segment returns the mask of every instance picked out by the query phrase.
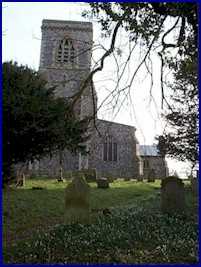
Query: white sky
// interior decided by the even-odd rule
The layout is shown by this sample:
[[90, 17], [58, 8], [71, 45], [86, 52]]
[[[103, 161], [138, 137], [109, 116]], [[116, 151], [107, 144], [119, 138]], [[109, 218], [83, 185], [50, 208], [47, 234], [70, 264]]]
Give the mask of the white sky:
[[[2, 39], [2, 61], [13, 60], [37, 70], [39, 66], [41, 31], [41, 24], [43, 19], [73, 20], [84, 21], [87, 20], [81, 17], [81, 13], [86, 7], [86, 3], [54, 2], [27, 2], [11, 3], [3, 3], [2, 28], [4, 35]], [[134, 81], [131, 90], [132, 105], [127, 99], [117, 115], [107, 109], [112, 106], [106, 106], [101, 109], [99, 113], [99, 118], [110, 120], [117, 122], [134, 126], [137, 128], [136, 135], [141, 144], [153, 144], [155, 136], [161, 134], [165, 125], [160, 116], [161, 93], [159, 79], [159, 74], [160, 62], [157, 56], [153, 54], [154, 81], [152, 93], [156, 102], [157, 108], [153, 102], [149, 103], [150, 76], [145, 79], [145, 68], [141, 70]], [[116, 66], [114, 58], [108, 58], [105, 63], [104, 70], [96, 75], [94, 78], [95, 87], [98, 95], [99, 103], [104, 99], [108, 91], [114, 89], [115, 84], [111, 79], [116, 80]], [[136, 48], [126, 73], [125, 77], [120, 85], [120, 89], [123, 88], [127, 78], [134, 72], [139, 63], [140, 49]], [[100, 43], [108, 48], [110, 43], [108, 39], [101, 38], [101, 34], [100, 25], [93, 19], [93, 40], [95, 44]], [[123, 52], [122, 57], [117, 58], [119, 63], [123, 62], [128, 52], [127, 40], [125, 32], [122, 29], [115, 44], [120, 46]], [[188, 168], [187, 164], [167, 159], [170, 170], [177, 170], [178, 173], [183, 176]], [[93, 53], [93, 57], [96, 61], [103, 52], [97, 50]], [[116, 109], [117, 112], [119, 106]]]

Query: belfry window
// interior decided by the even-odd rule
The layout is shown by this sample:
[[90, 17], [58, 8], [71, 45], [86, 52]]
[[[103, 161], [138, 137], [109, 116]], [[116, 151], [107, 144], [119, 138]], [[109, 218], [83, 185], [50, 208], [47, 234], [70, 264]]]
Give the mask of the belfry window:
[[103, 160], [106, 161], [117, 161], [117, 143], [115, 142], [114, 141], [112, 137], [111, 136], [107, 136], [105, 139], [105, 142], [103, 144]]
[[75, 48], [74, 48], [72, 40], [65, 39], [61, 41], [60, 42], [58, 47], [57, 56], [57, 62], [60, 63], [75, 63]]

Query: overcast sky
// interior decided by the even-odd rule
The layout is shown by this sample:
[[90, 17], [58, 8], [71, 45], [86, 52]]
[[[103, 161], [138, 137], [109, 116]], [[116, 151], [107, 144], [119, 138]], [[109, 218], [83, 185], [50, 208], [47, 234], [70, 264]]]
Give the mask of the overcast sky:
[[[71, 20], [86, 21], [81, 15], [82, 11], [87, 8], [87, 4], [83, 3], [57, 2], [35, 2], [25, 3], [27, 2], [11, 3], [3, 3], [3, 16], [2, 24], [3, 29], [2, 52], [2, 61], [15, 60], [20, 64], [25, 64], [32, 68], [38, 70], [39, 65], [41, 32], [41, 24], [43, 19]], [[130, 96], [132, 101], [132, 104], [129, 99], [125, 100], [124, 105], [119, 104], [113, 113], [110, 106], [104, 106], [99, 112], [99, 118], [100, 118], [134, 126], [137, 128], [136, 135], [141, 144], [153, 144], [155, 136], [161, 134], [165, 125], [160, 116], [161, 111], [160, 107], [161, 101], [161, 95], [159, 79], [159, 74], [160, 62], [156, 55], [153, 55], [154, 64], [154, 82], [152, 92], [156, 103], [150, 101], [149, 95], [150, 83], [150, 77], [145, 75], [145, 68], [141, 70], [133, 83]], [[113, 57], [105, 61], [104, 71], [97, 74], [94, 78], [95, 87], [98, 95], [99, 105], [106, 96], [108, 92], [115, 88], [116, 72], [116, 65]], [[122, 29], [115, 44], [122, 49], [122, 56], [117, 59], [120, 64], [124, 61], [128, 53], [127, 38]], [[140, 49], [136, 48], [126, 74], [120, 85], [121, 89], [126, 81], [139, 64], [139, 59]], [[100, 43], [106, 47], [109, 47], [109, 40], [101, 37], [101, 32], [100, 27], [96, 21], [92, 19], [93, 25], [93, 38], [94, 44]], [[176, 162], [177, 161], [168, 160], [169, 167], [176, 170], [183, 175], [185, 173], [187, 165]], [[100, 58], [102, 51], [97, 49], [93, 54], [94, 61]], [[119, 106], [122, 106], [118, 113]]]

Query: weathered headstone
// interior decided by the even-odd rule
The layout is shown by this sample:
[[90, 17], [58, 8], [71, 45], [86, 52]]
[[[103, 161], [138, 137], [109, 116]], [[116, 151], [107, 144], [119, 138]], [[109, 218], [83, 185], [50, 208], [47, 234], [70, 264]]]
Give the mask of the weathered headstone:
[[162, 212], [167, 213], [171, 213], [169, 214], [181, 212], [185, 210], [185, 201], [184, 188], [184, 184], [181, 179], [178, 178], [173, 176], [171, 176], [162, 180], [161, 185], [161, 208]]
[[57, 180], [59, 182], [64, 182], [63, 173], [63, 169], [61, 165], [59, 171], [59, 176]]
[[137, 179], [137, 182], [143, 182], [143, 175], [139, 175]]
[[106, 177], [109, 183], [113, 183], [114, 181], [114, 177], [110, 176], [109, 176], [107, 177]]
[[196, 178], [191, 178], [191, 188], [192, 192], [194, 195], [198, 195], [198, 187], [199, 189], [198, 184], [198, 179]]
[[149, 171], [148, 178], [148, 182], [155, 182], [155, 178], [156, 176], [155, 171], [156, 170], [152, 169]]
[[87, 183], [83, 176], [81, 174], [77, 174], [73, 179], [71, 183], [66, 187], [65, 194], [65, 213], [64, 220], [66, 224], [82, 223], [81, 224], [89, 223], [90, 217], [90, 202], [89, 204], [90, 196], [90, 187]]
[[14, 186], [18, 187], [22, 187], [25, 186], [25, 174], [23, 173], [17, 173], [17, 177], [16, 180], [17, 178], [16, 185]]
[[107, 178], [101, 177], [103, 178], [98, 178], [97, 180], [97, 184], [98, 188], [109, 188], [109, 182]]

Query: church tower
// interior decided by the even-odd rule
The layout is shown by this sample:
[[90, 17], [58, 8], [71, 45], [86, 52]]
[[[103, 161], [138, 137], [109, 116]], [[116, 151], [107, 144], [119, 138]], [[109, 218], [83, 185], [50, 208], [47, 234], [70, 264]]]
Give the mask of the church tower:
[[[91, 60], [93, 40], [93, 36], [92, 23], [87, 22], [52, 20], [43, 20], [41, 30], [42, 28], [42, 37], [41, 46], [40, 65], [39, 70], [44, 76], [50, 86], [56, 86], [55, 94], [59, 97], [71, 97], [79, 90], [82, 82], [89, 74], [91, 67]], [[89, 115], [93, 115], [94, 109], [92, 94], [92, 88], [90, 84], [85, 90], [81, 98], [78, 102], [75, 108], [76, 114], [82, 117]]]
[[[42, 34], [40, 60], [39, 70], [43, 77], [48, 82], [48, 86], [55, 86], [55, 95], [58, 97], [70, 97], [78, 92], [82, 83], [89, 75], [91, 68], [91, 62], [93, 39], [93, 32], [92, 23], [88, 22], [54, 20], [45, 20], [42, 21]], [[85, 89], [80, 99], [76, 103], [74, 110], [77, 117], [82, 118], [89, 116], [94, 115], [94, 106], [96, 108], [96, 103], [97, 101], [95, 89], [93, 88], [93, 84], [89, 84]], [[73, 155], [68, 150], [63, 153], [63, 171], [76, 170], [83, 168], [88, 168], [88, 158], [80, 155]], [[59, 166], [59, 153], [51, 158], [48, 157], [41, 160], [38, 168], [42, 173], [46, 173], [50, 175], [58, 175]], [[89, 150], [90, 141], [86, 144]]]

